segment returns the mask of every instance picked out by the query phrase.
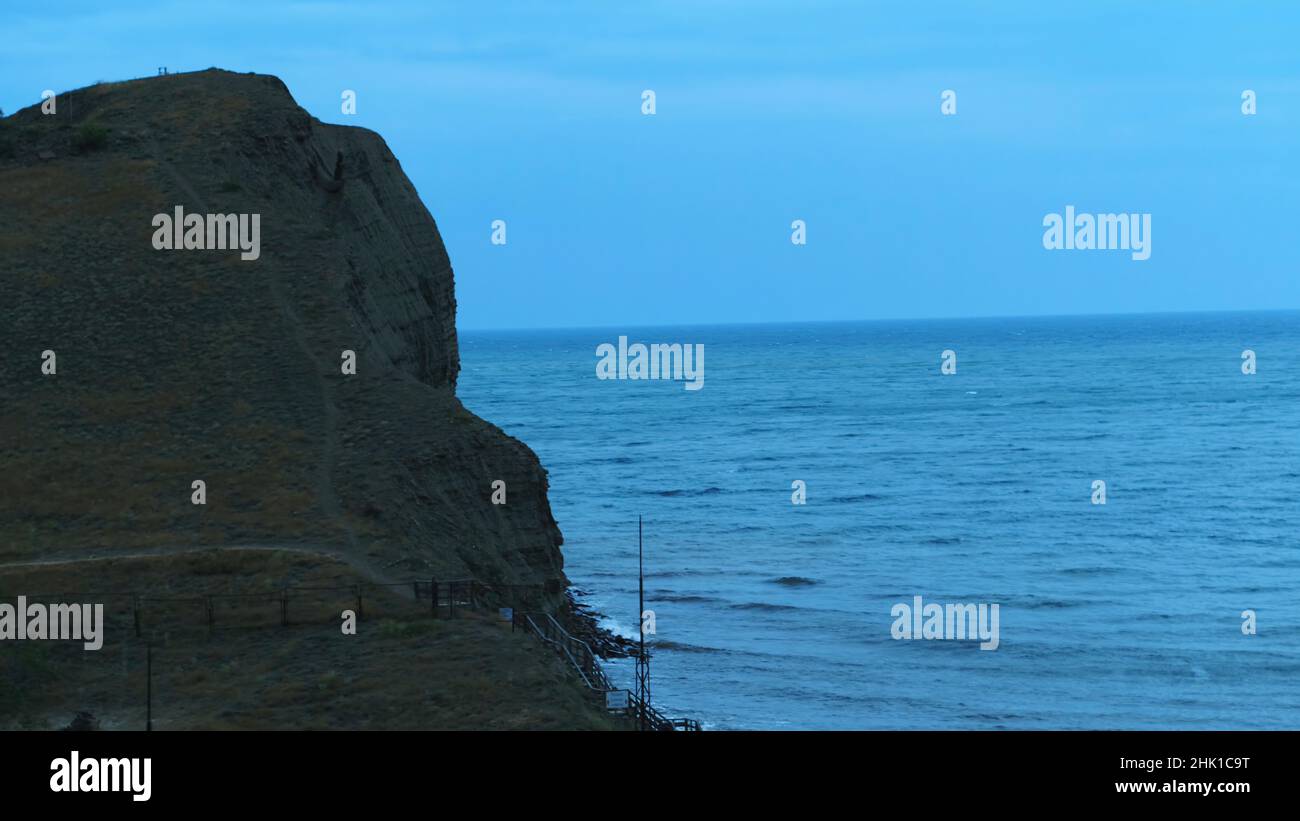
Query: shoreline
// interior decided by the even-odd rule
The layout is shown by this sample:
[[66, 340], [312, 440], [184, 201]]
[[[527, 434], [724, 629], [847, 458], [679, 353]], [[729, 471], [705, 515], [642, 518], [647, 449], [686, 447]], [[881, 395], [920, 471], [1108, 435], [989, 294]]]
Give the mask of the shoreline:
[[606, 628], [601, 626], [600, 622], [604, 615], [590, 606], [577, 601], [574, 588], [571, 586], [565, 590], [565, 605], [562, 622], [574, 637], [586, 642], [596, 656], [603, 660], [634, 657], [637, 652], [637, 643], [632, 640], [614, 633]]

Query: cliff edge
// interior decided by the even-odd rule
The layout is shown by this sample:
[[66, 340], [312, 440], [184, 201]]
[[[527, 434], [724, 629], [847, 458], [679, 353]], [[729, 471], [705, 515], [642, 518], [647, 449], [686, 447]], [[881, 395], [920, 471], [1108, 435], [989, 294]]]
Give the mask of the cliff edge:
[[[558, 529], [548, 506], [546, 473], [529, 447], [465, 410], [455, 396], [458, 359], [453, 271], [434, 220], [381, 136], [364, 129], [324, 124], [304, 112], [277, 77], [212, 70], [88, 87], [56, 96], [53, 115], [34, 105], [0, 121], [0, 396], [0, 563], [82, 555], [109, 556], [205, 545], [315, 545], [337, 550], [392, 578], [472, 576], [492, 583], [545, 583], [556, 595], [565, 587]], [[158, 215], [174, 215], [179, 206], [185, 214], [261, 215], [258, 258], [229, 249], [157, 250]], [[495, 480], [506, 482], [507, 504], [490, 502]], [[355, 374], [343, 373], [347, 350], [356, 354]], [[204, 482], [205, 504], [194, 504], [195, 481]]]

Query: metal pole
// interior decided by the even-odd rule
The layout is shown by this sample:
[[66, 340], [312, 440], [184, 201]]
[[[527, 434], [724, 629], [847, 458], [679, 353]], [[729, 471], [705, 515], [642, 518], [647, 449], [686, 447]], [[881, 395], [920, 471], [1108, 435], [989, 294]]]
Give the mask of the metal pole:
[[147, 717], [146, 730], [151, 732], [152, 728], [152, 644], [150, 641], [147, 645], [146, 677], [147, 679], [146, 702]]
[[646, 656], [645, 645], [644, 620], [644, 579], [643, 556], [643, 528], [642, 517], [638, 515], [638, 548], [639, 578], [638, 599], [639, 603], [637, 617], [639, 627], [640, 649], [637, 667], [639, 696], [640, 730], [644, 731], [646, 727], [646, 709], [649, 696], [648, 687], [648, 660]]

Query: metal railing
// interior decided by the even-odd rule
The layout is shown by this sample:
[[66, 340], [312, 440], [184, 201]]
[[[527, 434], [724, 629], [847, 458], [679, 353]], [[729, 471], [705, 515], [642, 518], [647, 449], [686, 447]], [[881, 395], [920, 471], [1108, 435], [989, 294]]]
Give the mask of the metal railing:
[[693, 719], [666, 717], [651, 705], [642, 701], [636, 694], [623, 688], [614, 687], [602, 669], [595, 654], [586, 642], [569, 634], [554, 617], [546, 613], [514, 613], [515, 626], [521, 625], [536, 634], [542, 641], [551, 646], [576, 669], [585, 685], [604, 699], [607, 693], [625, 691], [627, 708], [618, 711], [627, 716], [639, 719], [644, 714], [646, 723], [651, 729], [659, 731], [699, 731], [701, 727], [699, 722]]
[[[691, 719], [672, 719], [665, 716], [649, 704], [644, 704], [646, 724], [654, 731], [700, 730], [698, 722]], [[634, 693], [628, 690], [628, 708], [626, 715], [639, 720], [644, 702]]]
[[133, 592], [37, 594], [27, 593], [28, 598], [68, 601], [89, 599], [103, 603], [107, 615], [127, 620], [137, 638], [147, 632], [195, 627], [212, 631], [226, 627], [287, 626], [336, 620], [341, 607], [353, 610], [359, 619], [390, 614], [411, 614], [427, 602], [428, 612], [435, 617], [455, 617], [457, 609], [493, 607], [542, 607], [545, 601], [544, 585], [487, 585], [474, 579], [441, 580], [431, 578], [389, 583], [365, 582], [336, 585], [287, 585], [249, 593], [200, 590], [189, 592], [154, 592], [146, 589]]
[[605, 675], [589, 645], [568, 633], [549, 613], [525, 613], [522, 617], [527, 626], [543, 640], [557, 650], [562, 657], [566, 658], [577, 671], [588, 688], [602, 693], [615, 689]]
[[[605, 699], [607, 693], [622, 691], [611, 683], [589, 643], [570, 634], [549, 612], [526, 609], [544, 606], [549, 594], [544, 585], [488, 585], [474, 579], [441, 581], [434, 578], [395, 583], [364, 582], [338, 586], [290, 585], [259, 593], [197, 592], [193, 594], [164, 596], [145, 593], [120, 593], [91, 596], [97, 600], [121, 602], [115, 610], [130, 621], [137, 638], [148, 632], [190, 625], [206, 627], [209, 632], [224, 626], [250, 627], [260, 623], [277, 622], [281, 627], [336, 618], [339, 604], [354, 608], [358, 620], [365, 617], [367, 599], [374, 606], [375, 599], [366, 595], [382, 591], [408, 594], [406, 608], [427, 600], [430, 614], [436, 618], [443, 612], [454, 619], [457, 608], [510, 607], [513, 627], [531, 631], [569, 662], [589, 690]], [[647, 703], [644, 707], [647, 724], [655, 730], [700, 730], [698, 720], [666, 717]], [[632, 691], [627, 691], [625, 716], [640, 717], [643, 703]], [[55, 600], [70, 600], [69, 596], [43, 596]]]

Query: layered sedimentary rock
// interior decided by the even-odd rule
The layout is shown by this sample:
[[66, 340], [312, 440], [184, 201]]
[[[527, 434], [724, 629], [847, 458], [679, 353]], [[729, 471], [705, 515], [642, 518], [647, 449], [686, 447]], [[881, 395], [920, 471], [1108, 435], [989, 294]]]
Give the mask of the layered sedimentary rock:
[[[564, 584], [559, 532], [547, 504], [547, 475], [527, 446], [465, 410], [454, 395], [458, 369], [453, 272], [433, 218], [382, 138], [364, 129], [324, 124], [306, 114], [276, 77], [211, 70], [90, 87], [56, 97], [54, 115], [35, 105], [0, 121], [0, 465], [0, 562], [79, 554], [100, 555], [221, 544], [322, 546], [395, 578], [471, 576], [497, 582]], [[246, 261], [237, 250], [156, 250], [154, 218], [179, 206], [187, 214], [260, 214], [260, 255]], [[491, 504], [492, 482], [506, 482], [507, 505]], [[343, 373], [344, 351], [356, 352], [356, 375]], [[193, 505], [194, 481], [204, 482], [207, 504]]]

